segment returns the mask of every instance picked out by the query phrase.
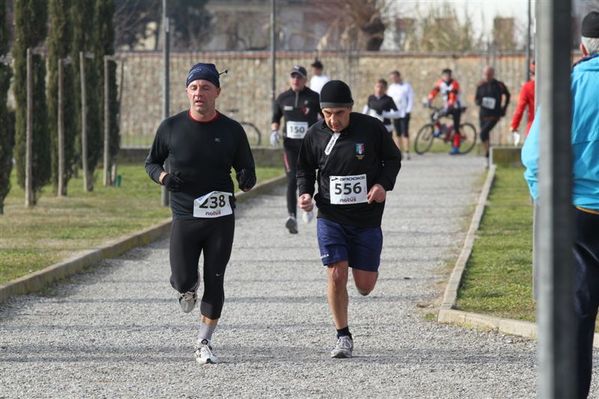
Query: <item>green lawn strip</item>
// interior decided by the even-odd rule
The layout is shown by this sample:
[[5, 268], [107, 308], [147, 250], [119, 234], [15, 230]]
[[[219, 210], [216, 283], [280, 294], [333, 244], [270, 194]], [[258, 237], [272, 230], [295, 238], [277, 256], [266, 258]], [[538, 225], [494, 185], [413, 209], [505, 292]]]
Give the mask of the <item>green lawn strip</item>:
[[499, 167], [497, 171], [495, 180], [470, 259], [467, 264], [462, 285], [459, 291], [457, 305], [458, 309], [471, 312], [482, 313], [513, 319], [534, 321], [534, 304], [532, 296], [532, 209], [528, 189], [523, 178], [523, 168], [505, 168]]
[[[83, 192], [83, 183], [81, 178], [72, 179], [69, 183], [68, 196], [63, 198], [54, 197], [51, 186], [45, 188], [36, 206], [31, 209], [24, 208], [24, 192], [17, 186], [15, 172], [12, 177], [12, 189], [5, 202], [5, 214], [0, 217], [0, 284], [44, 268], [68, 257], [79, 251], [92, 248], [130, 233], [149, 227], [170, 216], [170, 209], [160, 206], [160, 187], [149, 179], [142, 165], [121, 165], [118, 172], [122, 177], [122, 187], [103, 187], [100, 183], [101, 172], [98, 171], [96, 185], [92, 193]], [[283, 168], [257, 168], [258, 183], [283, 174]]]

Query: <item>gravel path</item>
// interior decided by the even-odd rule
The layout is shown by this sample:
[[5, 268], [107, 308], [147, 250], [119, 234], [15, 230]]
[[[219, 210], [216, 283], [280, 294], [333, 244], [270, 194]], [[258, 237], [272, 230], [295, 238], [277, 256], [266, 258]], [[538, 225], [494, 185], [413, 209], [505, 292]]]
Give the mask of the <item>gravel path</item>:
[[200, 367], [193, 358], [199, 308], [191, 315], [182, 314], [168, 282], [168, 240], [164, 240], [103, 263], [96, 271], [82, 274], [39, 295], [21, 296], [0, 308], [0, 398], [166, 397], [249, 398], [309, 397], [432, 398], [498, 398], [535, 397], [535, 345], [523, 339], [441, 325], [430, 320], [448, 270], [446, 266], [459, 250], [476, 196], [475, 183], [480, 180], [483, 164], [479, 158], [429, 155], [404, 163], [395, 191], [390, 195], [383, 225], [385, 240], [380, 278], [376, 290], [368, 297], [359, 297], [353, 285], [350, 289], [350, 323], [355, 341], [355, 359], [334, 361], [327, 356], [335, 338], [325, 296], [325, 269], [320, 265], [314, 225], [300, 224], [300, 235], [290, 236], [283, 228], [285, 209], [282, 189], [242, 204], [238, 214], [235, 248], [226, 276], [227, 298], [221, 324], [213, 339], [222, 364]]

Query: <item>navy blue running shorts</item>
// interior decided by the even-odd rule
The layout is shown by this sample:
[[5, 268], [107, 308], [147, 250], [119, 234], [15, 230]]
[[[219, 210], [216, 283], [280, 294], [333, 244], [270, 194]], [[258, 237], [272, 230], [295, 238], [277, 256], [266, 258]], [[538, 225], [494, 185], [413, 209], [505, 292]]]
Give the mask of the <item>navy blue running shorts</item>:
[[317, 234], [322, 263], [326, 266], [341, 261], [348, 261], [349, 266], [353, 268], [366, 271], [377, 272], [380, 264], [380, 258], [383, 242], [382, 231], [380, 227], [366, 228], [354, 226], [344, 225], [322, 218], [317, 218]]

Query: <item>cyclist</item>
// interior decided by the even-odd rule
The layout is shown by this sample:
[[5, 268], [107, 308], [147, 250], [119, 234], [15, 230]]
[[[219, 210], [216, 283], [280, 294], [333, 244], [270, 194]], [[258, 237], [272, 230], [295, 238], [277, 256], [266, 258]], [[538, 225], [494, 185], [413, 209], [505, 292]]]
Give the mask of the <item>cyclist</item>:
[[511, 130], [515, 138], [516, 145], [519, 141], [519, 136], [518, 129], [525, 109], [527, 109], [527, 123], [525, 132], [525, 136], [527, 136], [534, 119], [535, 111], [535, 62], [533, 59], [529, 67], [530, 75], [530, 80], [523, 84], [521, 89], [515, 111], [511, 123]]
[[414, 92], [411, 85], [403, 80], [399, 71], [395, 70], [389, 74], [391, 83], [388, 89], [387, 94], [392, 97], [400, 113], [400, 117], [397, 119], [393, 119], [393, 122], [397, 136], [395, 139], [397, 145], [402, 151], [406, 153], [408, 161], [410, 158], [409, 133], [409, 126], [411, 111], [413, 107]]
[[435, 84], [428, 96], [428, 106], [430, 107], [437, 94], [441, 93], [444, 103], [444, 107], [441, 114], [444, 115], [451, 115], [453, 119], [454, 130], [455, 132], [452, 145], [451, 155], [459, 154], [461, 139], [459, 128], [462, 110], [460, 100], [460, 86], [458, 82], [452, 78], [452, 70], [447, 68], [442, 70], [442, 77]]
[[312, 76], [310, 80], [310, 84], [309, 85], [310, 89], [320, 94], [322, 88], [330, 79], [328, 76], [323, 74], [324, 67], [321, 61], [317, 57], [311, 65], [312, 71]]
[[[233, 193], [233, 183], [230, 176], [231, 168], [235, 169], [240, 189], [248, 192], [256, 183], [254, 161], [246, 135], [240, 124], [217, 111], [215, 107], [216, 98], [220, 95], [219, 75], [214, 64], [198, 63], [191, 68], [186, 79], [186, 91], [190, 106], [187, 110], [166, 119], [160, 124], [145, 163], [146, 171], [153, 181], [164, 186], [171, 191], [171, 207], [173, 216], [170, 240], [171, 285], [178, 291], [179, 304], [185, 313], [191, 312], [196, 304], [199, 284], [198, 263], [202, 251], [204, 255], [204, 291], [201, 303], [201, 321], [199, 329], [198, 345], [195, 355], [199, 364], [216, 363], [217, 359], [211, 347], [212, 335], [220, 318], [224, 300], [223, 282], [225, 270], [231, 254], [235, 222], [234, 216], [235, 200]], [[164, 171], [163, 165], [167, 157], [170, 161], [171, 172]]]
[[298, 163], [299, 206], [305, 211], [312, 211], [315, 183], [318, 178], [318, 193], [314, 196], [318, 210], [317, 233], [322, 262], [327, 267], [328, 283], [327, 296], [337, 333], [337, 343], [330, 355], [335, 358], [351, 358], [353, 351], [353, 339], [348, 326], [348, 294], [347, 290], [348, 268], [351, 267], [354, 281], [359, 292], [366, 296], [374, 289], [378, 275], [382, 245], [381, 222], [387, 191], [392, 190], [401, 164], [401, 155], [388, 132], [380, 121], [362, 114], [352, 112], [353, 101], [350, 88], [343, 81], [333, 80], [323, 86], [320, 98], [324, 119], [310, 128], [303, 143]]
[[511, 95], [504, 83], [495, 79], [495, 73], [494, 68], [490, 66], [486, 66], [483, 71], [483, 80], [478, 84], [475, 97], [475, 102], [480, 108], [479, 116], [480, 124], [480, 136], [487, 161], [489, 157], [489, 143], [490, 133], [501, 117], [505, 116], [507, 108], [509, 104]]
[[374, 94], [369, 96], [367, 100], [367, 105], [365, 105], [362, 111], [363, 114], [367, 114], [381, 120], [390, 134], [392, 134], [393, 129], [393, 125], [390, 118], [399, 118], [400, 114], [394, 101], [391, 97], [386, 94], [388, 85], [386, 80], [382, 79], [379, 79], [374, 86]]
[[290, 73], [290, 88], [278, 96], [273, 105], [271, 144], [276, 145], [279, 140], [279, 132], [281, 117], [285, 119], [284, 129], [285, 135], [283, 143], [284, 147], [284, 164], [287, 176], [287, 203], [288, 217], [284, 225], [291, 234], [298, 234], [297, 215], [297, 194], [296, 165], [302, 141], [310, 126], [316, 123], [320, 114], [319, 95], [306, 86], [307, 74], [305, 67], [294, 65]]

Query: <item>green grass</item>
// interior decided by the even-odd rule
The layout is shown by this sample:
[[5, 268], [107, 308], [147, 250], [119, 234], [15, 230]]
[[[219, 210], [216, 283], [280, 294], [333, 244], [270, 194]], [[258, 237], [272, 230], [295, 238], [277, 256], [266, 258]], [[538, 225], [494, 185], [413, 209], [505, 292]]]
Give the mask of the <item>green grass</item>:
[[520, 168], [498, 168], [494, 185], [491, 191], [488, 204], [478, 232], [471, 257], [468, 262], [459, 294], [457, 305], [460, 310], [488, 314], [515, 319], [533, 321], [535, 312], [532, 294], [532, 207], [527, 187], [522, 175], [524, 170]]
[[[92, 193], [84, 193], [82, 178], [72, 179], [69, 184], [67, 197], [61, 198], [55, 197], [50, 186], [45, 187], [35, 207], [31, 209], [24, 208], [24, 192], [17, 186], [14, 171], [12, 177], [11, 191], [5, 201], [5, 214], [0, 216], [0, 284], [41, 269], [66, 258], [81, 250], [89, 249], [119, 237], [153, 225], [170, 216], [170, 209], [160, 206], [160, 187], [149, 179], [142, 165], [121, 165], [118, 172], [122, 177], [122, 184], [120, 188], [102, 186], [100, 180], [101, 172], [97, 173], [96, 187]], [[258, 182], [283, 174], [282, 168], [257, 168]]]

